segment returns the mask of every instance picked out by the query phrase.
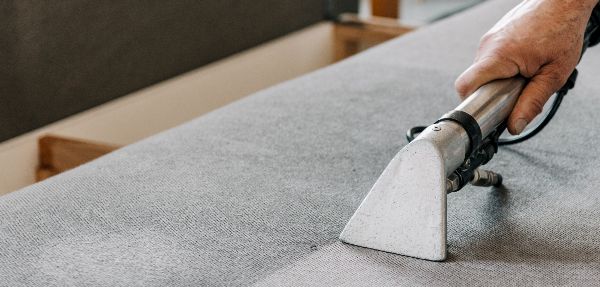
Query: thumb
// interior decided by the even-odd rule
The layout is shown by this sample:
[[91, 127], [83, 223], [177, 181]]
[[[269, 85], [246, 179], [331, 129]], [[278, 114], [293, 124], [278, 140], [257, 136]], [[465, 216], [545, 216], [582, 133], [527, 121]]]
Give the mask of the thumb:
[[486, 57], [477, 61], [458, 77], [455, 83], [455, 87], [460, 96], [464, 99], [470, 95], [483, 85], [494, 80], [508, 78], [519, 74], [519, 68], [517, 64], [511, 61], [498, 57]]
[[529, 82], [525, 87], [520, 96], [508, 120], [508, 129], [511, 134], [516, 135], [521, 133], [529, 123], [531, 123], [536, 116], [541, 113], [545, 104], [552, 95], [566, 82], [566, 78], [562, 77], [560, 73], [551, 66], [544, 66], [539, 71]]

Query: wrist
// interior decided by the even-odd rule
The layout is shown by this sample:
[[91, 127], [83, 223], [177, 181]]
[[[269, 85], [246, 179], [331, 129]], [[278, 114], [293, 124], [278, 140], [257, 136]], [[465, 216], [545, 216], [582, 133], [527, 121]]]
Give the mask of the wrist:
[[536, 2], [539, 4], [549, 4], [558, 7], [571, 10], [573, 9], [591, 11], [598, 3], [599, 5], [600, 0], [524, 0], [524, 2]]
[[599, 2], [599, 0], [566, 0], [568, 1], [560, 0], [551, 0], [555, 2], [560, 2], [564, 5], [566, 5], [565, 8], [577, 9], [581, 9], [585, 12], [591, 12], [594, 8]]
[[594, 9], [598, 5], [600, 0], [525, 0], [525, 2], [530, 2], [535, 9], [533, 9], [549, 16], [555, 21], [564, 23], [568, 22], [573, 24], [582, 26], [584, 29]]

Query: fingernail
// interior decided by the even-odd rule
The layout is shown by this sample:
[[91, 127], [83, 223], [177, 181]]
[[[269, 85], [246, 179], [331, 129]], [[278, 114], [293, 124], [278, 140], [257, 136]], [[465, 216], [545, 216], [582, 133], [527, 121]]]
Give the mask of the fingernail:
[[524, 130], [528, 123], [528, 121], [527, 120], [523, 118], [518, 118], [520, 119], [517, 119], [514, 126], [515, 126], [515, 130], [516, 134], [520, 134]]

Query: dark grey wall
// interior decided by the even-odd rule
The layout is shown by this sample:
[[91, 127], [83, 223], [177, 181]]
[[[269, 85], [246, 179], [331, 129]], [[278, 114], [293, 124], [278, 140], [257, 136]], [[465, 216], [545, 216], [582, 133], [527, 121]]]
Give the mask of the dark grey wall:
[[187, 71], [322, 20], [325, 13], [325, 2], [321, 0], [299, 0], [293, 1], [271, 0], [221, 0], [217, 1], [181, 0], [175, 1], [153, 0], [138, 1], [130, 0], [66, 0], [62, 1], [13, 0], [0, 2], [0, 65], [0, 141], [4, 140], [176, 75]]
[[11, 1], [0, 2], [0, 141], [23, 130], [23, 127], [19, 127], [21, 120], [16, 115], [19, 110], [19, 106], [23, 106], [19, 102], [22, 94], [16, 74], [17, 59], [15, 50], [17, 41], [16, 28], [16, 23], [15, 19], [16, 15], [15, 2]]
[[327, 4], [326, 11], [326, 18], [333, 20], [337, 20], [338, 16], [343, 13], [358, 13], [359, 7], [359, 0], [327, 0], [326, 3]]

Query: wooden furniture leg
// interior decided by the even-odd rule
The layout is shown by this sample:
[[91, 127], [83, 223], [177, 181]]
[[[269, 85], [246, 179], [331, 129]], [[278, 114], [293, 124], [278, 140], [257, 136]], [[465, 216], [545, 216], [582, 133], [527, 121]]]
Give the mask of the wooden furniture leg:
[[395, 18], [395, 19], [399, 18], [400, 13], [401, 1], [399, 0], [371, 0], [371, 7], [373, 16], [378, 17]]

